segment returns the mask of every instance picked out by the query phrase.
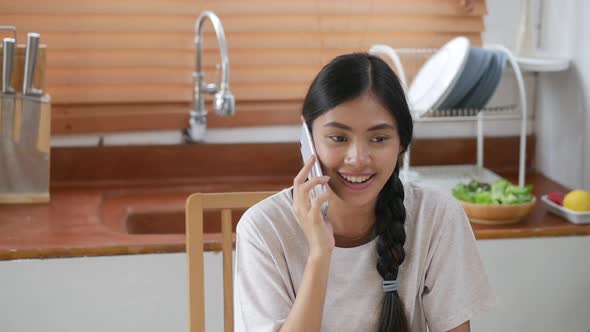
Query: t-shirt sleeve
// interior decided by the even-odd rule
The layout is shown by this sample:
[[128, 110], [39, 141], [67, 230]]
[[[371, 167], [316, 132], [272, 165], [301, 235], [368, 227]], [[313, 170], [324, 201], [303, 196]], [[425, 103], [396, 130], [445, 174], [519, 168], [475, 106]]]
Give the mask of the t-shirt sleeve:
[[235, 273], [235, 323], [236, 331], [278, 331], [285, 321], [293, 304], [288, 290], [286, 277], [282, 274], [277, 261], [281, 251], [271, 249], [271, 245], [262, 236], [251, 218], [256, 218], [255, 213], [246, 213], [238, 224], [237, 232]]
[[436, 214], [436, 218], [442, 218], [438, 232], [433, 233], [433, 242], [430, 248], [429, 261], [426, 272], [422, 299], [424, 311], [430, 332], [447, 331], [473, 318], [476, 314], [488, 310], [495, 305], [495, 295], [489, 283], [485, 270], [478, 252], [474, 235], [468, 219], [462, 207], [454, 198], [443, 195], [445, 204], [442, 212]]

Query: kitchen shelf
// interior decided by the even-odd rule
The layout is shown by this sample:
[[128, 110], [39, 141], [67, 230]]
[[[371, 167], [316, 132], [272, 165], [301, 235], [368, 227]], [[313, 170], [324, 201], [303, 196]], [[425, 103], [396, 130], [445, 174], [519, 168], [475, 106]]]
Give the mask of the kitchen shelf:
[[516, 60], [519, 66], [522, 71], [541, 72], [553, 72], [566, 71], [570, 66], [570, 59], [566, 58], [537, 57], [516, 57]]
[[[401, 179], [405, 182], [419, 182], [436, 186], [448, 190], [459, 182], [467, 182], [472, 179], [484, 182], [493, 182], [501, 178], [492, 171], [484, 167], [484, 144], [483, 123], [488, 120], [495, 119], [511, 119], [520, 120], [519, 168], [518, 185], [523, 187], [525, 183], [526, 136], [527, 126], [527, 108], [524, 81], [519, 63], [511, 52], [502, 45], [484, 45], [485, 49], [498, 51], [505, 54], [508, 67], [512, 68], [515, 74], [518, 87], [516, 93], [518, 101], [514, 104], [497, 107], [486, 107], [479, 109], [434, 109], [423, 112], [423, 116], [417, 116], [415, 110], [412, 110], [414, 122], [437, 122], [460, 121], [472, 121], [477, 123], [477, 137], [476, 165], [455, 165], [410, 167], [411, 146], [404, 155], [403, 165], [400, 172]], [[381, 53], [390, 57], [403, 85], [407, 90], [408, 81], [403, 63], [399, 55], [419, 56], [427, 59], [435, 54], [438, 49], [394, 49], [385, 45], [374, 45], [369, 52], [373, 54]], [[548, 63], [525, 61], [525, 65], [546, 65]], [[543, 67], [546, 68], [561, 68], [553, 63], [554, 67]]]

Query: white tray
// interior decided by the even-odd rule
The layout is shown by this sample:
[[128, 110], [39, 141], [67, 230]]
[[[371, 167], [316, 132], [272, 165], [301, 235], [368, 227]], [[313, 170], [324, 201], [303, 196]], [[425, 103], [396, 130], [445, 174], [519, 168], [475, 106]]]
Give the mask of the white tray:
[[547, 195], [541, 196], [541, 201], [543, 202], [550, 212], [552, 212], [560, 216], [573, 223], [578, 224], [590, 224], [590, 212], [579, 212], [570, 210], [563, 207], [551, 201], [547, 197]]
[[482, 182], [493, 183], [501, 178], [500, 176], [488, 169], [484, 168], [480, 168], [475, 165], [441, 165], [437, 166], [414, 166], [410, 168], [408, 174], [402, 171], [400, 175], [402, 182], [413, 182], [429, 186], [433, 186], [450, 193], [455, 186], [459, 183], [467, 183], [472, 180], [476, 180]]

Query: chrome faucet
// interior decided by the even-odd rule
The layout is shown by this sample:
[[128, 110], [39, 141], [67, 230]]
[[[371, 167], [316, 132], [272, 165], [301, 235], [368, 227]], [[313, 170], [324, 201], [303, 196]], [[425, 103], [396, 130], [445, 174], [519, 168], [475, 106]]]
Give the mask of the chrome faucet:
[[[193, 83], [192, 110], [190, 113], [189, 128], [185, 131], [185, 139], [190, 142], [196, 142], [203, 141], [206, 132], [207, 122], [207, 112], [205, 109], [205, 98], [206, 94], [214, 94], [214, 109], [217, 114], [225, 116], [235, 114], [235, 99], [229, 88], [229, 62], [226, 41], [224, 31], [220, 20], [216, 14], [210, 11], [204, 11], [200, 15], [195, 24], [196, 62], [196, 72], [193, 73]], [[217, 83], [205, 83], [202, 68], [202, 62], [203, 26], [206, 19], [210, 20], [214, 28], [221, 53], [221, 80]]]

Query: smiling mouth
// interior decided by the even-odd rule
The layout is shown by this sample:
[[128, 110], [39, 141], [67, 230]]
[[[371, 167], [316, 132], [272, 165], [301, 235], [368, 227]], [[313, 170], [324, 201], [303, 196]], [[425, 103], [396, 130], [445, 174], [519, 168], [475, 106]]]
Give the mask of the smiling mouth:
[[375, 174], [374, 174], [367, 176], [346, 176], [340, 173], [337, 174], [341, 177], [340, 178], [349, 183], [355, 185], [362, 184], [367, 182], [373, 178]]

